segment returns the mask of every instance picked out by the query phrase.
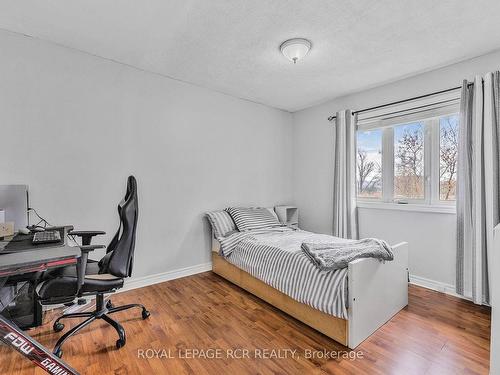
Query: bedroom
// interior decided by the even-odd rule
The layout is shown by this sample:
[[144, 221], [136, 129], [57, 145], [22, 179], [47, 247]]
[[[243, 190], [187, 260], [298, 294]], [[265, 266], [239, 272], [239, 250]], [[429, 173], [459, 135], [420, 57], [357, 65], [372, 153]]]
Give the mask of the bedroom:
[[[124, 195], [128, 175], [137, 179], [139, 216], [132, 273], [117, 294], [105, 295], [116, 305], [142, 303], [152, 315], [143, 321], [139, 310], [128, 310], [115, 315], [127, 334], [126, 346], [116, 349], [117, 333], [102, 320], [89, 325], [64, 343], [62, 359], [81, 373], [129, 372], [178, 373], [301, 373], [434, 373], [489, 372], [491, 315], [493, 319], [492, 347], [495, 343], [495, 305], [481, 299], [482, 275], [489, 274], [492, 300], [499, 261], [486, 269], [473, 268], [472, 248], [457, 246], [457, 205], [473, 207], [471, 200], [440, 199], [440, 129], [431, 119], [470, 113], [472, 126], [480, 122], [461, 104], [463, 80], [468, 80], [469, 100], [479, 100], [484, 78], [500, 69], [498, 2], [327, 1], [297, 2], [150, 2], [147, 6], [129, 2], [49, 2], [20, 1], [0, 3], [0, 117], [3, 141], [0, 150], [2, 185], [29, 185], [29, 206], [53, 225], [73, 225], [76, 230], [101, 230], [107, 233], [92, 240], [92, 244], [109, 244], [119, 224], [115, 206]], [[388, 322], [376, 322], [376, 332], [352, 349], [302, 320], [317, 316], [307, 303], [296, 304], [249, 278], [257, 297], [237, 286], [241, 279], [230, 281], [212, 272], [212, 230], [205, 213], [237, 207], [277, 207], [278, 222], [298, 223], [300, 230], [339, 237], [355, 237], [341, 234], [349, 201], [357, 215], [358, 238], [382, 238], [391, 246], [407, 242], [409, 275], [408, 304], [392, 318], [388, 304], [361, 311], [366, 315], [381, 313]], [[421, 122], [418, 132], [422, 144], [417, 193], [394, 195], [398, 139], [395, 128], [410, 122]], [[370, 197], [356, 196], [355, 190], [334, 181], [355, 170], [357, 150], [335, 146], [344, 136], [335, 132], [349, 128], [357, 132], [357, 142], [377, 165], [377, 173], [371, 172]], [[63, 334], [83, 320], [67, 320], [63, 332], [53, 332], [53, 323], [65, 310], [93, 312], [96, 308], [93, 295], [88, 295], [84, 306], [45, 305], [40, 326], [24, 331], [51, 351]], [[44, 373], [6, 345], [0, 346], [0, 373]], [[280, 51], [283, 41], [302, 37], [310, 43], [295, 45], [310, 50], [294, 64]], [[327, 330], [337, 327], [347, 341], [349, 318], [333, 322], [328, 316], [324, 321]], [[489, 230], [483, 260], [495, 253]], [[97, 261], [105, 256], [106, 249], [96, 249], [88, 256]], [[376, 266], [392, 267], [396, 262], [372, 262]], [[275, 295], [290, 304], [276, 307]], [[37, 224], [35, 212], [29, 211], [30, 224]], [[0, 268], [8, 255], [0, 253]], [[481, 210], [489, 216], [491, 204]], [[295, 209], [291, 220], [282, 219]], [[473, 284], [477, 299], [471, 302]], [[217, 358], [200, 358], [201, 352]]]

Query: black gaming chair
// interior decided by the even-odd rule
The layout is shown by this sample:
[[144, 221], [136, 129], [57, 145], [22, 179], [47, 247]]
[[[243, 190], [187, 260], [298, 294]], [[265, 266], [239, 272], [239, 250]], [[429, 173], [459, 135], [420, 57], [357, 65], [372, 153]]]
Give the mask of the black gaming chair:
[[129, 176], [127, 183], [127, 189], [125, 197], [118, 205], [118, 211], [120, 219], [120, 227], [109, 245], [105, 256], [98, 262], [87, 259], [89, 252], [106, 246], [90, 244], [93, 237], [106, 233], [99, 231], [72, 231], [68, 235], [81, 238], [81, 256], [76, 266], [68, 266], [48, 273], [38, 288], [38, 299], [42, 305], [68, 303], [81, 296], [96, 295], [96, 309], [92, 312], [84, 312], [62, 315], [55, 321], [53, 327], [56, 332], [63, 330], [64, 326], [60, 321], [67, 318], [88, 318], [65, 333], [58, 341], [54, 349], [54, 353], [61, 358], [62, 354], [61, 346], [68, 338], [97, 319], [102, 319], [111, 325], [117, 331], [119, 338], [116, 342], [116, 348], [124, 347], [126, 340], [124, 328], [108, 315], [135, 307], [142, 308], [142, 318], [147, 319], [151, 313], [142, 305], [136, 304], [114, 307], [109, 299], [104, 305], [104, 294], [113, 292], [123, 287], [124, 278], [131, 276], [138, 214], [137, 184], [135, 177]]

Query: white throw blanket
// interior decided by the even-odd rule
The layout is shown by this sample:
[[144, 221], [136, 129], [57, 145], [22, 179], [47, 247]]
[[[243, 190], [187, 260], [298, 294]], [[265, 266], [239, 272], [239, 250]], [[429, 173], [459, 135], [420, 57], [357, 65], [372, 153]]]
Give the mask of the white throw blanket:
[[356, 240], [343, 243], [336, 242], [322, 243], [308, 243], [304, 242], [301, 247], [304, 252], [318, 269], [326, 271], [331, 271], [346, 268], [351, 261], [362, 258], [373, 258], [385, 261], [390, 261], [394, 259], [393, 253], [391, 248], [385, 241], [373, 238], [368, 238], [360, 240]]

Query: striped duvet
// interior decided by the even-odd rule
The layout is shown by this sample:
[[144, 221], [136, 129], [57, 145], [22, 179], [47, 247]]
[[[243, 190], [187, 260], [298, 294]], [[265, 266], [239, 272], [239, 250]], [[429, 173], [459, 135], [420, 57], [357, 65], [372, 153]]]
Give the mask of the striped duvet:
[[298, 301], [326, 313], [340, 318], [347, 319], [347, 268], [334, 271], [321, 271], [313, 265], [301, 249], [302, 242], [314, 243], [337, 242], [348, 242], [345, 239], [298, 230], [294, 230], [287, 228], [272, 228], [240, 232], [218, 239], [221, 244], [221, 253], [229, 262], [269, 285]]

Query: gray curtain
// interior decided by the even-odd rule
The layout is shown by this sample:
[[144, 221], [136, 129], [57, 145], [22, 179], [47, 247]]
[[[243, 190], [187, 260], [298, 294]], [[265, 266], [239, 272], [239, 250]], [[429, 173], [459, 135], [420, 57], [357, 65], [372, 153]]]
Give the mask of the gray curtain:
[[333, 235], [338, 237], [356, 239], [358, 238], [357, 217], [355, 183], [355, 120], [349, 110], [337, 112], [334, 128], [335, 129], [334, 144], [334, 164], [333, 219]]
[[486, 74], [484, 78], [476, 77], [473, 84], [463, 81], [460, 114], [457, 190], [457, 256], [456, 289], [457, 293], [471, 298], [477, 304], [490, 303], [489, 283], [491, 279], [488, 265], [492, 264], [493, 240], [493, 231], [499, 220], [500, 175], [499, 171], [500, 147], [500, 72]]

